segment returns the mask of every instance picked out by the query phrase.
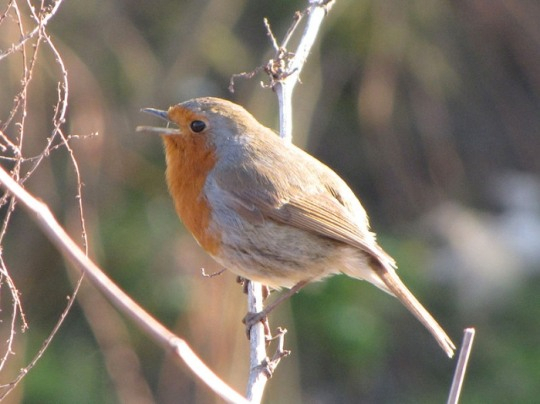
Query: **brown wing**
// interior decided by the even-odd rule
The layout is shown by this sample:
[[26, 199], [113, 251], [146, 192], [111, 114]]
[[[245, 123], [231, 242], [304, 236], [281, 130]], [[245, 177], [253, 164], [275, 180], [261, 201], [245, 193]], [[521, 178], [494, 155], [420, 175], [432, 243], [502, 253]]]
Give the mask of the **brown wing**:
[[[394, 260], [385, 253], [376, 243], [374, 234], [370, 232], [366, 224], [360, 223], [342, 202], [347, 198], [339, 192], [339, 187], [332, 187], [322, 183], [320, 176], [309, 175], [311, 181], [309, 190], [304, 189], [300, 191], [294, 184], [294, 177], [282, 178], [263, 178], [264, 186], [248, 176], [229, 173], [215, 179], [228, 203], [234, 203], [237, 212], [248, 220], [261, 219], [271, 219], [277, 222], [294, 226], [304, 230], [348, 244], [364, 251], [378, 261], [394, 266]], [[352, 192], [347, 196], [351, 198]], [[314, 183], [318, 181], [320, 186]]]
[[360, 229], [359, 225], [345, 207], [329, 194], [294, 195], [290, 200], [279, 207], [268, 210], [263, 210], [264, 215], [279, 222], [292, 225], [310, 232], [346, 243], [367, 253], [378, 261], [382, 260], [394, 265], [394, 260], [385, 253], [376, 243], [374, 234], [366, 227]]

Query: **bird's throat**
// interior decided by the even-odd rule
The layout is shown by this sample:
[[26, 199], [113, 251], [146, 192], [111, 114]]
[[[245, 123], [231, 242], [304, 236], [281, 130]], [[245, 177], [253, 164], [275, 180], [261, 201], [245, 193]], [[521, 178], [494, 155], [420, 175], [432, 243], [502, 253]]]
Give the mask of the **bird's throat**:
[[204, 187], [208, 174], [216, 164], [216, 156], [214, 150], [208, 147], [204, 136], [178, 135], [176, 136], [163, 136], [165, 147], [167, 166], [166, 175], [169, 191], [173, 199], [176, 210], [182, 221], [203, 248], [213, 255], [218, 253], [220, 241], [220, 235], [212, 231], [209, 227], [212, 212], [204, 193]]

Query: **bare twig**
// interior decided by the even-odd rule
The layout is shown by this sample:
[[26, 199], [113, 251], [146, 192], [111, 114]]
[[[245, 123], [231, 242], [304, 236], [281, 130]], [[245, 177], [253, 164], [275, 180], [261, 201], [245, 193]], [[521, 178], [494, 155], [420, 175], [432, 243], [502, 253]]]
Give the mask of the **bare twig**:
[[[274, 58], [269, 61], [265, 65], [259, 66], [250, 72], [245, 72], [232, 75], [230, 81], [229, 90], [234, 93], [234, 79], [239, 78], [251, 79], [260, 72], [264, 70], [270, 78], [269, 84], [261, 83], [262, 87], [270, 87], [276, 91], [280, 105], [287, 106], [280, 109], [280, 134], [288, 141], [292, 141], [292, 93], [300, 75], [302, 69], [318, 34], [322, 21], [336, 0], [309, 0], [309, 7], [302, 12], [295, 12], [292, 24], [289, 28], [280, 46], [271, 29], [269, 22], [265, 18], [264, 23], [273, 47], [276, 52]], [[287, 50], [287, 45], [304, 15], [309, 17], [296, 52], [292, 53]]]
[[262, 88], [274, 88], [277, 82], [281, 80], [285, 77], [290, 74], [289, 63], [295, 55], [287, 51], [286, 47], [303, 16], [310, 9], [306, 9], [303, 13], [298, 11], [294, 14], [293, 22], [289, 28], [285, 37], [281, 45], [279, 45], [272, 31], [269, 21], [264, 17], [264, 24], [269, 38], [276, 53], [273, 58], [268, 61], [265, 65], [261, 65], [249, 72], [244, 72], [232, 75], [230, 81], [228, 89], [232, 93], [234, 93], [235, 87], [235, 81], [237, 78], [250, 79], [262, 71], [264, 71], [269, 77], [269, 83], [260, 82]]
[[[2, 151], [9, 155], [3, 155], [1, 159], [14, 163], [11, 169], [14, 179], [21, 183], [30, 177], [44, 159], [48, 156], [53, 148], [65, 147], [70, 154], [72, 164], [75, 169], [78, 189], [76, 197], [79, 204], [79, 215], [81, 222], [83, 244], [87, 245], [81, 191], [82, 185], [76, 160], [68, 143], [69, 137], [64, 136], [61, 127], [65, 120], [65, 113], [67, 108], [68, 88], [67, 71], [64, 66], [61, 56], [46, 33], [46, 26], [58, 9], [63, 0], [57, 0], [45, 5], [44, 1], [37, 7], [27, 2], [26, 9], [30, 19], [24, 19], [17, 1], [11, 0], [0, 17], [0, 22], [6, 22], [5, 18], [9, 15], [17, 26], [19, 34], [18, 39], [6, 52], [0, 52], [0, 61], [6, 57], [18, 53], [22, 58], [22, 71], [19, 88], [13, 99], [13, 105], [7, 117], [0, 124], [0, 140], [3, 144]], [[28, 110], [28, 93], [42, 44], [54, 53], [56, 65], [61, 70], [61, 77], [58, 81], [58, 94], [55, 113], [52, 119], [54, 130], [43, 149], [35, 158], [30, 159], [24, 158], [23, 147]], [[6, 343], [6, 349], [0, 361], [0, 368], [2, 368], [11, 354], [16, 332], [16, 325], [20, 321], [23, 333], [28, 327], [19, 297], [19, 292], [11, 278], [5, 260], [0, 256], [0, 285], [5, 281], [12, 295], [11, 331]], [[71, 308], [79, 286], [77, 286], [54, 327], [36, 354], [11, 382], [1, 387], [0, 400], [8, 395], [29, 371], [33, 368], [53, 339]], [[16, 206], [16, 199], [6, 193], [0, 200], [0, 205], [9, 202], [0, 231], [0, 245], [7, 231], [11, 216]], [[23, 163], [32, 161], [31, 168], [21, 173]], [[14, 134], [11, 139], [6, 133], [12, 125]], [[63, 141], [56, 146], [51, 146], [58, 136]], [[29, 30], [26, 26], [34, 24]]]
[[[25, 34], [18, 43], [13, 45], [9, 50], [0, 53], [0, 60], [1, 60], [13, 53], [20, 50], [26, 43], [30, 39], [38, 35], [41, 30], [43, 30], [50, 20], [57, 12], [63, 0], [56, 0], [49, 6], [39, 14], [39, 18], [34, 12], [33, 15], [36, 23], [37, 23], [33, 30]], [[12, 4], [16, 4], [16, 2], [12, 2]], [[30, 7], [32, 10], [33, 12], [33, 7]]]
[[270, 377], [281, 360], [283, 358], [290, 355], [290, 351], [284, 349], [284, 337], [288, 330], [278, 327], [277, 331], [273, 338], [278, 340], [278, 345], [272, 359], [269, 360], [267, 364], [267, 371]]
[[2, 370], [9, 357], [13, 352], [13, 342], [14, 344], [17, 325], [17, 320], [20, 316], [22, 325], [21, 328], [23, 332], [28, 328], [28, 326], [19, 296], [19, 292], [16, 287], [7, 269], [2, 255], [0, 253], [0, 283], [6, 282], [11, 293], [12, 305], [12, 309], [10, 327], [10, 334], [6, 342], [6, 349], [0, 361], [0, 371]]
[[83, 279], [81, 275], [77, 283], [72, 296], [68, 298], [68, 303], [52, 330], [42, 344], [40, 348], [29, 363], [24, 368], [20, 370], [16, 378], [8, 384], [1, 386], [4, 390], [0, 396], [0, 401], [4, 399], [21, 381], [36, 364], [43, 355], [47, 349], [57, 333], [71, 309]]
[[218, 271], [211, 273], [207, 273], [204, 268], [201, 268], [201, 272], [202, 276], [208, 278], [212, 278], [221, 275], [228, 269], [224, 268]]
[[456, 404], [458, 403], [467, 367], [468, 362], [472, 348], [475, 334], [475, 328], [467, 328], [464, 332], [464, 336], [453, 379], [447, 404]]
[[218, 395], [229, 402], [246, 403], [247, 401], [218, 377], [202, 362], [185, 341], [175, 335], [151, 316], [109, 279], [100, 268], [95, 265], [68, 235], [58, 223], [46, 205], [35, 198], [14, 181], [4, 169], [0, 167], [0, 183], [14, 195], [31, 214], [33, 218], [45, 234], [55, 246], [75, 267], [84, 272], [92, 282], [108, 299], [113, 305], [130, 318], [147, 334], [156, 342], [180, 357], [189, 368], [209, 387]]

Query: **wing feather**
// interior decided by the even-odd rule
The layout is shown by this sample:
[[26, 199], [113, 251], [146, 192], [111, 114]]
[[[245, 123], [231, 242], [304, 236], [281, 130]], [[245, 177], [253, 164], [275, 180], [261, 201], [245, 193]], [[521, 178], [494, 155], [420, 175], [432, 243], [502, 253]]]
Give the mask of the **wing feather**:
[[283, 224], [291, 225], [309, 232], [336, 240], [360, 249], [379, 262], [395, 266], [394, 260], [390, 257], [377, 245], [374, 234], [369, 231], [367, 221], [360, 223], [356, 216], [343, 202], [346, 198], [341, 193], [338, 187], [331, 187], [327, 184], [323, 187], [312, 187], [308, 190], [301, 190], [292, 183], [291, 178], [269, 178], [259, 179], [264, 185], [255, 180], [250, 176], [245, 176], [238, 172], [233, 174], [229, 173], [215, 177], [217, 186], [227, 195], [226, 200], [235, 206], [235, 211], [247, 220], [265, 220], [270, 219]]

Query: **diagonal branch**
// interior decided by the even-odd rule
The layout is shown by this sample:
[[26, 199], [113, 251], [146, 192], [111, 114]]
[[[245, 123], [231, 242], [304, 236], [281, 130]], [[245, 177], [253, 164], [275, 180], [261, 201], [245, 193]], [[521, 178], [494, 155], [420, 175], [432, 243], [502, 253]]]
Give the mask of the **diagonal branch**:
[[460, 395], [466, 372], [467, 366], [473, 343], [475, 334], [475, 328], [468, 328], [464, 330], [464, 336], [457, 364], [448, 399], [447, 404], [458, 404]]
[[14, 180], [10, 176], [4, 169], [0, 167], [0, 182], [29, 212], [38, 225], [53, 244], [73, 265], [83, 272], [92, 282], [108, 299], [113, 305], [130, 318], [147, 334], [157, 343], [179, 356], [184, 362], [199, 378], [203, 382], [217, 394], [228, 402], [241, 403], [248, 403], [245, 399], [224, 382], [202, 362], [185, 341], [175, 335], [150, 315], [109, 279], [101, 269], [89, 259], [58, 223], [47, 206], [31, 195]]

